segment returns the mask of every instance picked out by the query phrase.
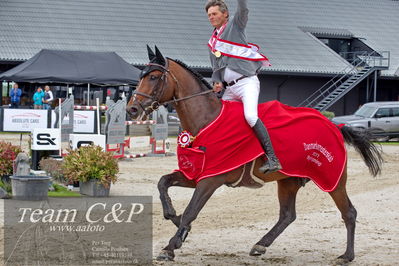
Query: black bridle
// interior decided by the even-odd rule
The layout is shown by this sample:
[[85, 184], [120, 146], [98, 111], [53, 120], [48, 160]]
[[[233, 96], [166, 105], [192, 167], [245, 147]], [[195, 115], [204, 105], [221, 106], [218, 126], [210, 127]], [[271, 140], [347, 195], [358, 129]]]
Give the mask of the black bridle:
[[184, 97], [178, 99], [173, 96], [173, 100], [161, 102], [160, 101], [164, 93], [165, 87], [166, 82], [167, 84], [167, 79], [168, 73], [172, 77], [175, 82], [177, 87], [180, 88], [179, 82], [175, 76], [168, 68], [168, 61], [166, 61], [166, 66], [154, 63], [148, 63], [148, 70], [142, 76], [140, 81], [139, 86], [143, 78], [155, 70], [158, 70], [162, 72], [162, 76], [158, 80], [153, 89], [151, 94], [148, 94], [140, 92], [134, 91], [132, 95], [139, 95], [147, 98], [153, 101], [146, 108], [141, 101], [137, 101], [141, 107], [147, 115], [156, 110], [162, 105], [167, 105], [165, 104], [173, 103], [177, 104], [178, 102], [192, 98], [198, 96], [208, 94], [212, 92], [212, 90], [205, 91], [188, 96]]

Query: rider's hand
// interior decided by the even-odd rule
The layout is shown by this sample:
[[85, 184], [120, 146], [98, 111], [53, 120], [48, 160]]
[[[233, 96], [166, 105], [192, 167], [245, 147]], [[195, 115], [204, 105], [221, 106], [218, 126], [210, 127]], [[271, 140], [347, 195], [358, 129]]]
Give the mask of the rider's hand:
[[219, 82], [215, 82], [213, 85], [213, 91], [216, 93], [220, 92], [221, 90], [222, 92], [223, 87], [223, 83]]

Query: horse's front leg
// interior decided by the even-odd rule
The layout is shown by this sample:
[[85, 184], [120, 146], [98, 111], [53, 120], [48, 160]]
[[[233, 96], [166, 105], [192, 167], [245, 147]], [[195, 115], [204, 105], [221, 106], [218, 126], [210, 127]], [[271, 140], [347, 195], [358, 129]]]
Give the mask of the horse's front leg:
[[170, 174], [162, 176], [158, 183], [158, 188], [163, 209], [163, 214], [166, 220], [171, 220], [178, 228], [180, 224], [181, 215], [177, 216], [170, 197], [168, 194], [169, 187], [174, 186], [187, 187], [191, 188], [195, 188], [196, 184], [195, 182], [184, 177], [183, 173], [175, 172]]
[[180, 248], [182, 244], [186, 238], [191, 228], [191, 224], [196, 218], [199, 213], [205, 204], [215, 191], [218, 188], [226, 182], [222, 176], [213, 177], [201, 180], [197, 185], [193, 195], [181, 218], [181, 222], [175, 235], [170, 239], [169, 244], [165, 247], [157, 258], [157, 260], [173, 260], [175, 255], [174, 254], [174, 250]]

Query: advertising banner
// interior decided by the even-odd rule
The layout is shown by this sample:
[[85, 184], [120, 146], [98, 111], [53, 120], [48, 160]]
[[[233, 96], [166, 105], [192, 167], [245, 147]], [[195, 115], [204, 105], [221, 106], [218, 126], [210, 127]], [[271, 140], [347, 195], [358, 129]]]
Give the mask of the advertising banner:
[[76, 149], [82, 147], [80, 146], [96, 145], [102, 147], [105, 151], [106, 147], [106, 144], [105, 135], [91, 134], [71, 134], [70, 137], [69, 144], [71, 149]]
[[[95, 131], [95, 111], [89, 110], [74, 110], [74, 119], [73, 132], [76, 133], [94, 133]], [[69, 124], [69, 115], [68, 115], [63, 119], [63, 124]], [[56, 121], [56, 115], [54, 111], [52, 113], [52, 121]], [[53, 122], [52, 125], [54, 126]]]
[[31, 149], [34, 150], [58, 150], [60, 149], [61, 137], [59, 129], [38, 128], [32, 130], [32, 133], [31, 138], [32, 136]]
[[131, 147], [138, 148], [145, 148], [149, 146], [150, 144], [150, 136], [140, 136], [138, 137], [130, 137], [130, 141]]
[[[84, 111], [74, 110], [74, 121], [73, 132], [76, 133], [94, 133], [95, 129], [95, 111]], [[65, 123], [69, 123], [69, 115], [64, 118], [63, 124]]]
[[95, 111], [79, 111], [75, 110], [74, 113], [74, 133], [94, 133], [95, 129]]
[[4, 109], [3, 131], [20, 132], [30, 132], [36, 128], [47, 128], [48, 120], [48, 110], [26, 109]]

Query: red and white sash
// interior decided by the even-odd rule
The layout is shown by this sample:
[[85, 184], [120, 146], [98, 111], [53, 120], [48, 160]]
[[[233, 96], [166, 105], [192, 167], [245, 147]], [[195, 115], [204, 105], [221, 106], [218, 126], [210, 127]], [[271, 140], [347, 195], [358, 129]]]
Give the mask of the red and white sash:
[[235, 58], [252, 61], [261, 61], [264, 66], [271, 66], [271, 65], [267, 57], [259, 52], [258, 53], [259, 48], [256, 44], [250, 43], [247, 45], [233, 42], [221, 39], [219, 37], [222, 33], [224, 29], [226, 24], [222, 26], [217, 35], [215, 30], [210, 39], [208, 43], [208, 46], [214, 54], [218, 57], [222, 55], [230, 57]]

